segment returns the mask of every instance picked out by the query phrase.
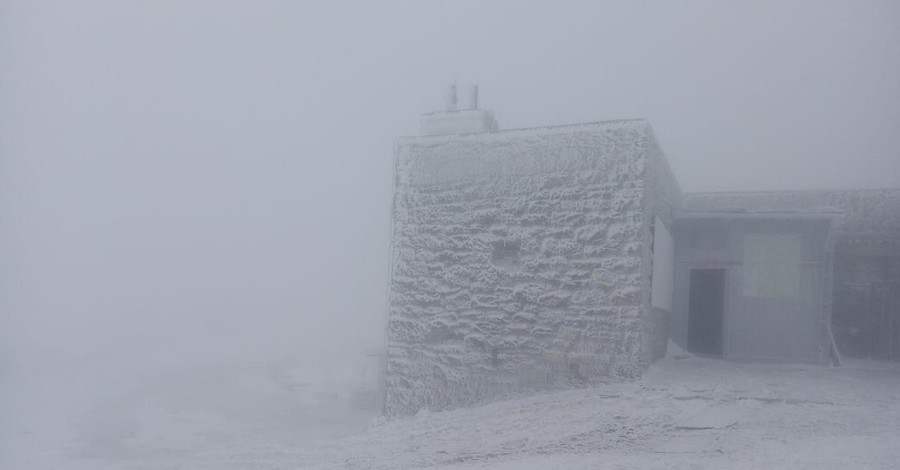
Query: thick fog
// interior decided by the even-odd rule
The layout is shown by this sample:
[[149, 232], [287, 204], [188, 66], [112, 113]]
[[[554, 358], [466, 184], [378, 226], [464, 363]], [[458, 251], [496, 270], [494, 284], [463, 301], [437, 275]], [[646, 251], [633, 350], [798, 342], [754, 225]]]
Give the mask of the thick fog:
[[[501, 129], [626, 118], [647, 118], [684, 191], [887, 187], [900, 185], [900, 6], [894, 1], [695, 2], [503, 1], [411, 2], [170, 1], [156, 2], [7, 0], [0, 8], [0, 374], [78, 377], [90, 396], [113, 379], [151, 374], [191, 364], [290, 360], [355, 378], [365, 375], [366, 353], [383, 347], [389, 244], [393, 139], [417, 133], [420, 114], [442, 108], [441, 94], [448, 83], [479, 84], [482, 107], [495, 110]], [[53, 380], [35, 379], [38, 388]]]

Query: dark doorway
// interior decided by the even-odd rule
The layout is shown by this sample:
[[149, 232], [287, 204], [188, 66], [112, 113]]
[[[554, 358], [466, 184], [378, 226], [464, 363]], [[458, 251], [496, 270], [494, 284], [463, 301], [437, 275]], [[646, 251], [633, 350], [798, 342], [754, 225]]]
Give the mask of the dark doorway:
[[725, 269], [691, 269], [690, 274], [689, 300], [688, 339], [688, 350], [694, 353], [716, 355], [723, 355], [723, 336]]

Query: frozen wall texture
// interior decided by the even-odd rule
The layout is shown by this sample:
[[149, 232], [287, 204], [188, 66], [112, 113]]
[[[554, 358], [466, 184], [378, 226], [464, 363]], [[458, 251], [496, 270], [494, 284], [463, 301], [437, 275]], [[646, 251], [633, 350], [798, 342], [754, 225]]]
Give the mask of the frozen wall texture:
[[645, 369], [651, 354], [645, 338], [649, 322], [650, 232], [654, 213], [677, 197], [677, 184], [654, 181], [652, 192], [649, 184], [661, 161], [648, 123], [636, 120], [458, 135], [401, 138], [396, 145], [388, 347], [385, 375], [385, 413], [392, 415], [463, 405], [517, 391], [592, 382], [606, 378], [635, 378]]

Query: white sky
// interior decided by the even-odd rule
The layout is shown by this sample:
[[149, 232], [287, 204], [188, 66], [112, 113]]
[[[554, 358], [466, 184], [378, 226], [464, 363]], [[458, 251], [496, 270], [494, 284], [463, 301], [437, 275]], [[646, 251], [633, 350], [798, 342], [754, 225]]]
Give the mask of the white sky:
[[351, 356], [380, 342], [385, 303], [393, 138], [416, 133], [419, 114], [440, 108], [443, 89], [451, 80], [481, 85], [481, 106], [494, 110], [503, 128], [639, 117], [648, 118], [684, 190], [802, 189], [899, 186], [900, 175], [900, 1], [639, 2], [561, 1], [347, 2], [321, 1], [4, 1], [0, 3], [0, 353], [85, 362], [112, 355], [139, 360], [162, 357], [225, 357], [261, 354], [346, 352]]

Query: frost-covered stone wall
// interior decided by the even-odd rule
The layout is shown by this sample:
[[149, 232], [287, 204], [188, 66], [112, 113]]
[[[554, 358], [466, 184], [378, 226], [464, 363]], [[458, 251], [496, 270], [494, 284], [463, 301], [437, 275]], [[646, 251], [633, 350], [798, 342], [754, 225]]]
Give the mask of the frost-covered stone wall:
[[648, 152], [656, 150], [646, 121], [614, 122], [472, 134], [403, 138], [396, 146], [388, 347], [385, 376], [385, 412], [391, 415], [463, 405], [510, 392], [594, 381], [610, 377], [638, 377], [648, 361], [648, 348], [644, 346], [649, 292], [648, 235], [653, 213], [677, 192], [677, 185], [662, 190], [663, 195], [648, 204]]

